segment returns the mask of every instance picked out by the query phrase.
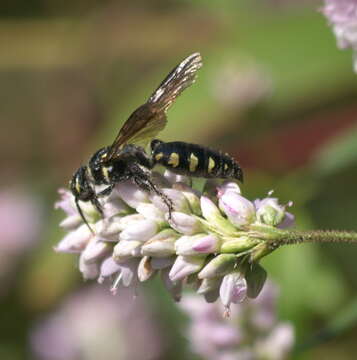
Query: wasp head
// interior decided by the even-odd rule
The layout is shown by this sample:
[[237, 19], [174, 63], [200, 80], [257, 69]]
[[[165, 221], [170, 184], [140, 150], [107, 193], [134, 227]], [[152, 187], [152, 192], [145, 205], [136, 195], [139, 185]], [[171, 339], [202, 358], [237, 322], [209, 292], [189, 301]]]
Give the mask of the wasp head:
[[86, 201], [90, 201], [95, 197], [95, 193], [93, 188], [88, 179], [87, 174], [87, 167], [83, 166], [81, 166], [74, 174], [70, 182], [70, 189], [75, 198], [79, 200]]

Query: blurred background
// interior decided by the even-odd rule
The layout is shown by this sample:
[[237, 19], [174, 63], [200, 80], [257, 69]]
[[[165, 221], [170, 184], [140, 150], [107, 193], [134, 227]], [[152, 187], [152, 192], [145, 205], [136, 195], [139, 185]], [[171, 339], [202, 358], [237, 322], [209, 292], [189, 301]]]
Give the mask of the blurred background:
[[[146, 285], [134, 307], [130, 307], [124, 296], [110, 297], [106, 288], [95, 289], [93, 284], [84, 284], [78, 271], [76, 255], [54, 254], [53, 247], [65, 233], [57, 227], [64, 214], [53, 209], [59, 187], [66, 187], [73, 171], [99, 147], [110, 143], [129, 114], [146, 99], [172, 67], [192, 52], [201, 52], [204, 64], [196, 84], [180, 97], [169, 113], [169, 124], [160, 136], [164, 140], [179, 140], [203, 144], [226, 151], [235, 156], [245, 171], [243, 194], [249, 198], [263, 198], [271, 189], [282, 202], [292, 201], [298, 229], [332, 229], [357, 230], [357, 104], [357, 77], [353, 72], [351, 51], [338, 51], [335, 38], [319, 8], [323, 5], [317, 1], [266, 0], [254, 1], [224, 0], [218, 2], [209, 0], [91, 1], [61, 2], [50, 0], [19, 0], [0, 3], [0, 116], [2, 127], [0, 138], [1, 177], [0, 184], [0, 222], [2, 233], [0, 240], [0, 359], [200, 359], [191, 353], [184, 329], [187, 321], [157, 280]], [[263, 265], [280, 289], [278, 317], [293, 324], [296, 335], [296, 344], [292, 359], [355, 359], [357, 327], [357, 298], [356, 245], [306, 244], [279, 249], [263, 261]], [[79, 352], [75, 348], [81, 341], [89, 346]], [[108, 339], [100, 348], [98, 336]]]

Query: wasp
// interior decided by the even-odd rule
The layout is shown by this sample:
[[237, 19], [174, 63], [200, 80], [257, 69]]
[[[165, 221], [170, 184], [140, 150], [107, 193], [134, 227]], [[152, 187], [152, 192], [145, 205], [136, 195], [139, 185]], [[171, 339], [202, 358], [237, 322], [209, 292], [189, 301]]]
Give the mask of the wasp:
[[[243, 181], [243, 173], [238, 163], [230, 156], [203, 146], [184, 142], [164, 142], [154, 138], [165, 126], [167, 122], [167, 111], [177, 98], [184, 90], [195, 82], [197, 71], [202, 67], [202, 59], [200, 53], [194, 53], [186, 58], [172, 70], [144, 104], [140, 106], [129, 116], [111, 145], [101, 148], [93, 154], [87, 165], [81, 166], [74, 174], [70, 182], [70, 189], [75, 199], [75, 203], [79, 213], [85, 223], [91, 229], [79, 205], [79, 201], [90, 201], [103, 217], [103, 210], [98, 198], [109, 195], [116, 184], [130, 179], [141, 189], [159, 195], [168, 208], [170, 215], [173, 210], [172, 202], [153, 181], [151, 171], [158, 163], [176, 173], [195, 177], [212, 178], [230, 178]], [[96, 185], [105, 185], [104, 191], [96, 192]], [[147, 155], [145, 148], [150, 143], [151, 152]]]

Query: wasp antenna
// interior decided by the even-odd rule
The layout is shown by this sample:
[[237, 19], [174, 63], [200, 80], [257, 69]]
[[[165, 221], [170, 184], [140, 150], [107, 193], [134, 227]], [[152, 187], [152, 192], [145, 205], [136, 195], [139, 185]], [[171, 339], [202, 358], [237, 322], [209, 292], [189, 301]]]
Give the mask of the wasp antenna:
[[89, 229], [94, 236], [95, 234], [95, 232], [94, 231], [89, 224], [85, 217], [79, 204], [79, 201], [76, 197], [75, 202], [76, 206], [79, 213], [82, 219]]

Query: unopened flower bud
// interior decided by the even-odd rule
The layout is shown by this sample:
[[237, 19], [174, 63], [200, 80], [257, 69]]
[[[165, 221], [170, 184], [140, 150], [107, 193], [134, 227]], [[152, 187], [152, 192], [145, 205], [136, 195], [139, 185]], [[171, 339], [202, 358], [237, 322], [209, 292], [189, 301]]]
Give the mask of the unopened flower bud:
[[167, 290], [168, 290], [175, 301], [180, 301], [181, 297], [182, 290], [183, 284], [182, 286], [182, 281], [178, 280], [172, 280], [169, 275], [169, 269], [163, 269], [165, 270], [161, 270], [161, 278]]
[[98, 237], [99, 236], [105, 238], [108, 240], [118, 241], [118, 236], [119, 232], [123, 229], [120, 223], [121, 218], [117, 216], [114, 216], [108, 219], [103, 219], [99, 221], [95, 224], [95, 231]]
[[142, 248], [142, 254], [148, 256], [161, 257], [165, 257], [170, 256], [175, 254], [175, 242], [179, 236], [174, 230], [170, 229], [164, 229], [158, 233], [145, 243]]
[[193, 250], [199, 253], [205, 254], [214, 253], [218, 252], [220, 250], [221, 242], [220, 238], [212, 234], [209, 234], [196, 240], [192, 247]]
[[191, 274], [198, 272], [202, 267], [204, 265], [205, 259], [204, 257], [186, 256], [178, 256], [169, 273], [169, 276], [172, 281], [175, 281], [180, 280], [186, 277]]
[[158, 225], [155, 221], [149, 220], [140, 220], [126, 227], [120, 234], [120, 240], [133, 241], [138, 241], [145, 242], [151, 238], [157, 233], [158, 229]]
[[148, 193], [138, 188], [133, 182], [128, 180], [128, 181], [119, 182], [116, 186], [115, 189], [118, 193], [121, 199], [125, 201], [130, 207], [135, 208], [141, 203], [145, 203], [150, 201], [149, 200]]
[[102, 258], [106, 255], [111, 251], [113, 247], [108, 242], [102, 241], [103, 239], [96, 237], [95, 236], [88, 244], [82, 254], [84, 261], [88, 263], [92, 262], [96, 262], [98, 260]]
[[82, 274], [84, 280], [96, 279], [99, 275], [100, 272], [98, 263], [87, 263], [84, 258], [83, 253], [82, 253], [79, 259], [79, 269]]
[[152, 204], [144, 203], [142, 203], [137, 206], [136, 211], [140, 214], [146, 219], [148, 219], [156, 222], [159, 224], [163, 223], [165, 221], [164, 214], [162, 211], [160, 211], [157, 207]]
[[121, 269], [120, 265], [116, 262], [114, 260], [112, 256], [110, 256], [107, 258], [101, 263], [100, 268], [100, 275], [98, 279], [98, 282], [101, 283], [103, 282], [105, 278], [109, 277], [116, 273]]
[[59, 226], [68, 231], [74, 229], [81, 224], [82, 220], [82, 219], [78, 214], [74, 214], [67, 217], [62, 221], [60, 222]]
[[259, 240], [251, 238], [247, 236], [240, 236], [242, 237], [233, 238], [229, 238], [227, 237], [223, 239], [224, 241], [221, 246], [220, 252], [223, 253], [237, 253], [245, 251], [251, 248], [259, 243]]
[[219, 276], [225, 275], [233, 270], [236, 264], [237, 257], [233, 254], [220, 254], [212, 259], [199, 273], [198, 276], [199, 279], [209, 278], [213, 278]]
[[170, 223], [171, 227], [180, 233], [187, 235], [192, 235], [198, 233], [203, 230], [200, 221], [194, 216], [185, 214], [185, 213], [175, 211], [171, 213], [171, 219], [170, 221], [167, 213], [167, 217]]
[[219, 198], [221, 197], [228, 192], [234, 192], [238, 194], [241, 194], [241, 191], [239, 185], [236, 183], [231, 181], [227, 181], [217, 187], [217, 195]]
[[105, 200], [102, 204], [103, 212], [105, 218], [109, 218], [115, 215], [120, 214], [124, 214], [128, 212], [129, 208], [127, 204], [119, 198], [119, 194], [118, 193], [114, 188], [111, 193]]
[[146, 219], [140, 214], [136, 214], [127, 215], [123, 217], [117, 217], [113, 218], [114, 223], [115, 222], [117, 227], [119, 231], [122, 231], [126, 229], [129, 225], [135, 224], [139, 221], [144, 220]]
[[78, 253], [84, 250], [90, 240], [94, 236], [88, 228], [87, 225], [83, 224], [80, 227], [66, 235], [59, 243], [55, 248], [55, 251], [59, 252], [68, 253]]
[[231, 303], [235, 303], [236, 304], [243, 301], [246, 297], [247, 291], [247, 285], [246, 281], [240, 272], [236, 271], [228, 274], [223, 277], [222, 283], [220, 287], [220, 297], [223, 304], [226, 308], [229, 308]]
[[155, 272], [151, 265], [150, 257], [146, 256], [144, 256], [140, 261], [138, 267], [138, 279], [142, 282], [143, 282], [149, 279]]
[[[172, 203], [173, 207], [174, 210], [177, 211], [189, 214], [191, 212], [189, 204], [185, 196], [180, 191], [170, 188], [166, 188], [161, 191], [165, 194], [164, 195], [168, 197]], [[167, 213], [169, 209], [168, 208], [167, 204], [163, 201], [162, 197], [156, 194], [150, 197], [153, 204], [160, 210], [165, 213]]]
[[247, 225], [255, 221], [255, 209], [253, 203], [248, 200], [236, 192], [230, 191], [226, 191], [219, 199], [219, 205], [222, 210], [226, 214], [228, 218], [235, 226], [240, 227]]
[[116, 262], [121, 263], [133, 257], [138, 256], [140, 255], [142, 243], [143, 242], [131, 240], [130, 241], [124, 240], [120, 240], [115, 246], [113, 250], [113, 257]]
[[181, 183], [178, 183], [173, 185], [173, 189], [180, 191], [184, 195], [188, 202], [190, 207], [191, 212], [196, 215], [201, 215], [200, 198], [200, 193], [189, 186], [185, 184]]
[[202, 214], [207, 221], [209, 227], [217, 228], [220, 232], [233, 235], [237, 231], [235, 227], [226, 219], [222, 215], [220, 211], [216, 205], [209, 198], [205, 196], [201, 196], [200, 202], [201, 206]]
[[212, 278], [207, 278], [203, 279], [197, 291], [198, 294], [205, 294], [217, 289], [218, 289], [222, 281], [222, 277], [216, 277]]
[[209, 235], [202, 233], [203, 234], [198, 234], [191, 236], [183, 236], [176, 241], [175, 246], [176, 253], [179, 255], [193, 256], [201, 254], [205, 254], [214, 253], [218, 251], [220, 247], [220, 240], [217, 236], [213, 235]]

